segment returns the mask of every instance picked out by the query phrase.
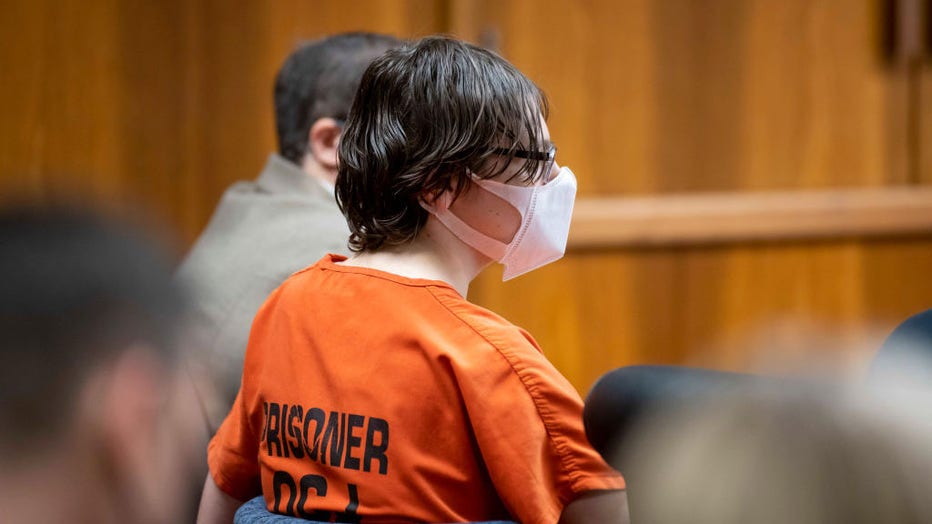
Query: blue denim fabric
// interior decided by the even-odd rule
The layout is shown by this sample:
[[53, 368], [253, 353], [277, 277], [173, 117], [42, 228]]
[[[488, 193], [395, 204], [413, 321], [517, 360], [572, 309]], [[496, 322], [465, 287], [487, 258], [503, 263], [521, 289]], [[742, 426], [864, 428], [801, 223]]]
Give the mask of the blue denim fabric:
[[[318, 521], [309, 521], [293, 517], [270, 513], [266, 508], [264, 498], [260, 496], [249, 501], [239, 508], [236, 513], [234, 519], [234, 524], [310, 524], [308, 523], [326, 524]], [[484, 521], [486, 522], [468, 523], [469, 524], [516, 524], [515, 522], [509, 521]]]

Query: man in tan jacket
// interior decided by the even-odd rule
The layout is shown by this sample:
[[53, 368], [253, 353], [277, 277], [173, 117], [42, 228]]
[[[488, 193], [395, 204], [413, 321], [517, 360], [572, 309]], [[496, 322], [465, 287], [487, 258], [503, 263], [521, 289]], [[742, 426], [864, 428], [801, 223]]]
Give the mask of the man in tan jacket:
[[254, 181], [236, 183], [225, 192], [208, 225], [178, 269], [177, 276], [195, 290], [194, 312], [199, 345], [204, 348], [207, 365], [221, 396], [207, 405], [208, 417], [213, 430], [222, 422], [239, 388], [243, 359], [253, 317], [267, 295], [291, 274], [329, 253], [346, 253], [349, 230], [334, 200], [333, 189], [337, 171], [337, 151], [342, 127], [362, 75], [371, 60], [402, 42], [392, 37], [369, 33], [346, 33], [303, 44], [287, 58], [277, 76], [274, 93], [279, 153], [271, 155], [260, 176]]

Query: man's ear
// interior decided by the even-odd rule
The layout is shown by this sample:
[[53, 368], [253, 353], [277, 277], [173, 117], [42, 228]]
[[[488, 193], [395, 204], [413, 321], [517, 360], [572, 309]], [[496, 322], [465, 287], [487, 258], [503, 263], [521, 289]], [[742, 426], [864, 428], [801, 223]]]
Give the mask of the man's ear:
[[308, 139], [309, 151], [315, 161], [323, 167], [332, 170], [336, 170], [338, 162], [338, 147], [342, 128], [336, 119], [325, 117], [317, 120], [313, 123], [310, 129]]
[[124, 502], [127, 509], [138, 513], [124, 521], [140, 522], [139, 515], [150, 516], [145, 522], [181, 522], [176, 517], [193, 506], [184, 500], [191, 485], [191, 473], [201, 474], [200, 468], [190, 466], [205, 459], [199, 451], [206, 443], [206, 435], [201, 439], [200, 425], [203, 421], [189, 380], [161, 358], [158, 351], [140, 343], [127, 348], [96, 373], [85, 396], [84, 409], [94, 420], [94, 431], [103, 439], [101, 443], [106, 455], [101, 459], [109, 466], [113, 481], [118, 484], [112, 491]]
[[140, 453], [145, 449], [152, 449], [145, 440], [152, 437], [152, 428], [158, 425], [159, 412], [165, 395], [165, 369], [152, 350], [145, 346], [131, 347], [117, 357], [108, 371], [103, 384], [101, 403], [106, 414], [104, 422], [105, 432], [110, 444], [124, 464], [140, 467], [146, 460]]

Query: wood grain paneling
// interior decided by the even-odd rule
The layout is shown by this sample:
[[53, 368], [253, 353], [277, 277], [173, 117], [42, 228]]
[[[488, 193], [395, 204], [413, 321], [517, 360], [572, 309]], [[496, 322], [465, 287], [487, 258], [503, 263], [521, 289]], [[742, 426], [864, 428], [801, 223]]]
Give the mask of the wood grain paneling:
[[4, 116], [0, 125], [0, 193], [44, 199], [54, 192], [88, 200], [132, 214], [146, 207], [172, 225], [184, 242], [191, 242], [206, 223], [222, 191], [234, 181], [254, 178], [275, 145], [272, 100], [273, 79], [282, 60], [299, 42], [346, 30], [372, 30], [407, 37], [439, 31], [447, 16], [441, 0], [367, 0], [348, 4], [344, 2], [262, 1], [235, 5], [214, 0], [145, 2], [141, 0], [33, 1], [3, 1], [0, 27], [6, 43], [0, 47], [0, 110]]
[[915, 114], [917, 133], [917, 143], [916, 160], [917, 164], [916, 183], [932, 185], [932, 22], [930, 22], [929, 53], [927, 60], [923, 62], [916, 79], [917, 99], [917, 107]]
[[250, 2], [231, 10], [228, 3], [214, 0], [185, 3], [187, 26], [185, 37], [191, 56], [186, 66], [188, 86], [187, 121], [191, 129], [188, 140], [185, 198], [190, 215], [184, 225], [184, 237], [191, 241], [207, 221], [222, 191], [234, 181], [255, 178], [269, 153], [276, 149], [272, 95], [274, 79], [282, 60], [302, 42], [344, 31], [375, 31], [406, 38], [440, 31], [447, 15], [440, 0], [367, 0], [350, 3], [332, 0], [316, 2], [293, 0]]
[[[843, 239], [858, 230], [883, 228], [872, 211], [865, 215], [829, 197], [819, 211], [795, 214], [794, 191], [825, 189], [824, 195], [910, 183], [909, 88], [903, 69], [882, 60], [880, 4], [872, 1], [677, 0], [503, 1], [473, 1], [461, 13], [454, 11], [454, 28], [472, 39], [495, 33], [500, 51], [547, 90], [552, 104], [550, 130], [560, 149], [557, 161], [573, 168], [580, 182], [580, 223], [574, 226], [575, 243], [563, 261], [508, 283], [499, 283], [499, 269], [489, 269], [473, 286], [470, 297], [529, 329], [560, 368], [583, 393], [598, 375], [616, 366], [638, 363], [696, 363], [728, 369], [780, 369], [821, 360], [839, 371], [854, 374], [865, 365], [880, 335], [909, 314], [932, 305], [932, 288], [923, 280], [932, 251], [923, 205], [911, 213], [892, 202], [882, 214], [893, 221], [911, 219], [913, 239]], [[788, 223], [768, 219], [771, 233], [798, 225], [796, 233], [770, 243], [756, 243], [762, 221], [780, 202], [754, 199], [758, 190], [781, 190]], [[613, 248], [580, 236], [591, 225], [598, 224], [598, 238], [618, 241]], [[910, 288], [898, 285], [902, 279], [917, 283]], [[792, 240], [828, 236], [819, 242]], [[746, 212], [727, 216], [738, 207]]]
[[[558, 160], [577, 172], [581, 198], [660, 198], [689, 192], [873, 188], [932, 181], [927, 140], [932, 124], [928, 70], [912, 85], [902, 68], [879, 59], [879, 3], [872, 0], [459, 0], [263, 1], [232, 4], [215, 0], [58, 0], [0, 1], [0, 68], [0, 191], [4, 198], [19, 191], [42, 199], [53, 193], [89, 194], [130, 213], [147, 206], [168, 221], [186, 243], [196, 238], [222, 192], [232, 181], [253, 178], [274, 146], [271, 90], [277, 66], [299, 41], [345, 30], [374, 30], [408, 37], [446, 30], [496, 48], [547, 90], [552, 102], [551, 130], [560, 148]], [[582, 393], [604, 371], [623, 364], [699, 362], [728, 369], [746, 369], [759, 361], [754, 347], [775, 347], [779, 357], [837, 357], [836, 368], [853, 372], [865, 363], [878, 335], [909, 314], [932, 305], [932, 239], [853, 238], [744, 244], [738, 236], [711, 247], [697, 242], [650, 248], [639, 245], [570, 251], [564, 260], [506, 284], [499, 283], [500, 269], [490, 269], [473, 286], [470, 297], [531, 330], [555, 363]]]
[[636, 364], [693, 364], [723, 369], [785, 372], [821, 366], [849, 377], [859, 377], [881, 340], [901, 320], [932, 305], [932, 279], [926, 278], [932, 265], [932, 241], [921, 239], [768, 244], [572, 252], [559, 262], [503, 284], [497, 266], [490, 269], [471, 287], [470, 296], [531, 332], [554, 363], [583, 394], [599, 375], [615, 367]]
[[4, 36], [4, 45], [0, 46], [0, 112], [3, 116], [0, 126], [0, 169], [3, 194], [22, 193], [43, 199], [49, 191], [64, 184], [74, 185], [104, 196], [115, 197], [120, 194], [121, 181], [113, 175], [119, 170], [122, 154], [119, 146], [120, 128], [119, 105], [112, 102], [120, 96], [118, 30], [116, 2], [89, 2], [66, 1], [4, 2], [0, 30]]
[[500, 51], [543, 87], [552, 100], [551, 133], [560, 148], [558, 160], [576, 169], [582, 195], [867, 186], [908, 182], [906, 170], [905, 84], [901, 74], [880, 59], [878, 4], [874, 1], [822, 0], [689, 0], [471, 1], [472, 14], [454, 26], [461, 34], [476, 39], [489, 30], [500, 35]]

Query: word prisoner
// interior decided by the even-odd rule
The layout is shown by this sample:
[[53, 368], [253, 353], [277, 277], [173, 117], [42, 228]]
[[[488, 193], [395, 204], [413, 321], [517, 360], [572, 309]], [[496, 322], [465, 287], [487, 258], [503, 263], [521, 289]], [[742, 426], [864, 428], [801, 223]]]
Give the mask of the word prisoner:
[[386, 475], [388, 471], [389, 424], [386, 420], [357, 414], [323, 410], [316, 407], [306, 408], [302, 405], [265, 402], [263, 408], [265, 415], [265, 425], [260, 439], [265, 446], [269, 456], [304, 458], [329, 466], [367, 472], [376, 471], [381, 475]]

